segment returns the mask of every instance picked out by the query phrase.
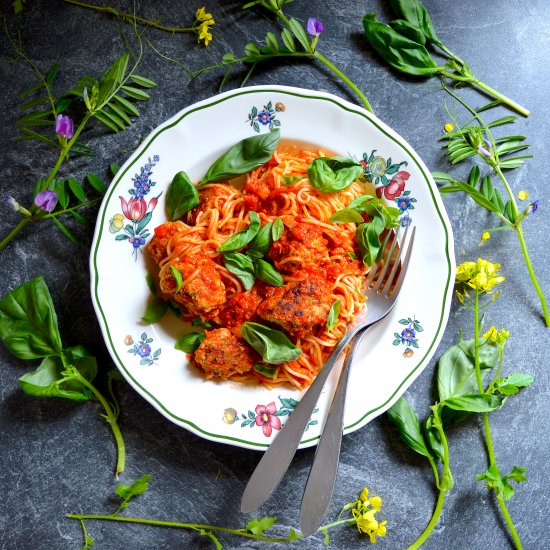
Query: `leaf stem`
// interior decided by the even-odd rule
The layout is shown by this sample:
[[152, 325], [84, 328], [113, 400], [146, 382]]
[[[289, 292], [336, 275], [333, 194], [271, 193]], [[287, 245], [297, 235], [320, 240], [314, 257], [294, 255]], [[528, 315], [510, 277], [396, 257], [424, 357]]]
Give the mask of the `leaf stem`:
[[[476, 375], [479, 392], [485, 395], [481, 374], [479, 352], [480, 344], [479, 293], [476, 289], [475, 295], [474, 310], [475, 335], [474, 336], [474, 355]], [[490, 467], [493, 466], [498, 470], [494, 449], [488, 413], [484, 412], [482, 416], [484, 427], [484, 432], [488, 458]], [[501, 494], [495, 492], [498, 503], [516, 546], [517, 550], [522, 550], [522, 545], [514, 524], [508, 511], [504, 500]]]
[[[514, 228], [517, 234], [521, 249], [524, 257], [525, 263], [534, 287], [538, 295], [542, 308], [544, 320], [547, 327], [550, 327], [550, 316], [545, 296], [541, 288], [533, 268], [532, 265], [524, 235], [522, 226], [520, 221], [520, 223], [515, 224]], [[495, 166], [495, 170], [504, 185], [513, 205], [514, 211], [517, 217], [518, 210], [513, 193], [506, 179], [499, 166]]]
[[64, 2], [100, 12], [107, 13], [128, 22], [136, 21], [155, 28], [161, 30], [174, 33], [193, 32], [195, 31], [195, 27], [173, 27], [165, 26], [155, 21], [138, 16], [134, 14], [121, 12], [114, 8], [109, 6], [100, 6], [86, 3], [79, 0], [61, 0]]
[[373, 110], [365, 95], [361, 91], [346, 75], [324, 56], [319, 52], [315, 50], [314, 56], [344, 81], [359, 97], [361, 101], [365, 107], [368, 111], [374, 114]]
[[80, 374], [77, 369], [74, 369], [74, 375], [80, 383], [87, 387], [91, 391], [101, 404], [106, 411], [106, 415], [102, 415], [111, 427], [117, 448], [117, 458], [115, 475], [118, 480], [118, 475], [123, 472], [125, 467], [126, 453], [124, 440], [117, 422], [117, 416], [105, 398], [96, 387]]
[[527, 117], [530, 115], [530, 111], [486, 84], [478, 79], [474, 77], [471, 81], [472, 84], [480, 88], [495, 98], [501, 100], [505, 104], [525, 117]]

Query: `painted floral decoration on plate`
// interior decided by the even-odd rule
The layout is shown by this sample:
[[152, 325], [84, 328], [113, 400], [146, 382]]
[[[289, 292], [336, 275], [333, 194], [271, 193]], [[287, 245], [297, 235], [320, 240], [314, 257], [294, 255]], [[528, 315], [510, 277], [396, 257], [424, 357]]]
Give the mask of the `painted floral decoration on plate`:
[[[115, 214], [111, 219], [109, 225], [109, 230], [113, 233], [117, 233], [122, 230], [124, 232], [114, 237], [118, 241], [128, 240], [132, 245], [132, 252], [137, 260], [137, 251], [143, 247], [146, 239], [150, 234], [147, 227], [152, 217], [152, 213], [158, 202], [158, 199], [162, 193], [148, 201], [145, 198], [156, 184], [151, 178], [153, 173], [152, 169], [160, 159], [158, 155], [154, 155], [153, 160], [149, 157], [148, 162], [141, 167], [139, 172], [132, 179], [134, 186], [127, 191], [130, 196], [128, 200], [121, 196], [119, 198], [121, 202], [122, 213]], [[125, 218], [131, 222], [125, 225]]]
[[270, 130], [281, 126], [281, 122], [277, 117], [277, 113], [284, 112], [286, 108], [284, 104], [280, 102], [275, 103], [274, 107], [272, 101], [269, 101], [261, 110], [254, 106], [249, 113], [247, 122], [258, 134], [260, 131], [260, 125], [267, 126]]
[[131, 346], [128, 353], [141, 357], [140, 365], [147, 365], [149, 366], [156, 365], [158, 359], [161, 354], [161, 350], [160, 348], [153, 352], [150, 344], [153, 342], [153, 338], [148, 337], [146, 332], [142, 332], [139, 342], [135, 342], [131, 335], [127, 335], [124, 340], [125, 345]]
[[413, 348], [419, 348], [417, 333], [421, 332], [424, 330], [418, 320], [409, 318], [399, 320], [400, 324], [405, 326], [401, 333], [395, 332], [394, 335], [395, 338], [393, 342], [393, 346], [405, 345], [406, 347], [403, 353], [404, 358], [410, 358], [414, 353]]

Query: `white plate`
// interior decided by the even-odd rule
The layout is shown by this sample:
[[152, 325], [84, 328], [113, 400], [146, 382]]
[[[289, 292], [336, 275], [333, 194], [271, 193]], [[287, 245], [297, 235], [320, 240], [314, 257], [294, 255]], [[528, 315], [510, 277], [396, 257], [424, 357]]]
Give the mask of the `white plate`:
[[[314, 144], [329, 151], [362, 159], [367, 174], [390, 201], [398, 199], [402, 208], [401, 220], [416, 225], [415, 247], [405, 284], [393, 312], [368, 332], [350, 375], [345, 415], [345, 433], [356, 430], [390, 407], [428, 364], [445, 329], [452, 293], [455, 263], [451, 227], [434, 181], [418, 156], [402, 138], [366, 110], [329, 94], [282, 86], [258, 86], [227, 92], [186, 108], [154, 130], [118, 172], [105, 197], [100, 210], [90, 257], [92, 298], [107, 346], [123, 376], [140, 394], [170, 420], [207, 439], [253, 449], [264, 449], [279, 432], [256, 424], [256, 417], [263, 417], [265, 405], [283, 424], [302, 393], [284, 386], [271, 390], [234, 383], [207, 381], [186, 362], [185, 355], [173, 347], [183, 325], [168, 313], [160, 324], [148, 325], [139, 320], [151, 295], [146, 284], [146, 257], [142, 252], [154, 228], [167, 220], [164, 208], [165, 192], [175, 173], [184, 169], [193, 181], [199, 181], [211, 163], [237, 141], [278, 126], [282, 139]], [[302, 449], [317, 443], [337, 378], [337, 372], [332, 373], [301, 444]], [[123, 218], [122, 198], [127, 203], [137, 188], [141, 190], [147, 210], [133, 209], [135, 221]], [[121, 221], [145, 237], [132, 241], [120, 226]]]

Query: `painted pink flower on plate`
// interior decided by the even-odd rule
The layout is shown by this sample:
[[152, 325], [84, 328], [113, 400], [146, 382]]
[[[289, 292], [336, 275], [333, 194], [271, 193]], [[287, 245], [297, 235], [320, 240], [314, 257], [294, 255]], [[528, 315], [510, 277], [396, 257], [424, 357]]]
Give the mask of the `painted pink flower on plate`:
[[257, 426], [262, 426], [263, 433], [266, 437], [270, 437], [273, 429], [280, 430], [281, 428], [281, 423], [279, 418], [275, 416], [276, 406], [274, 402], [272, 402], [267, 405], [257, 405], [255, 409], [256, 415], [255, 422]]

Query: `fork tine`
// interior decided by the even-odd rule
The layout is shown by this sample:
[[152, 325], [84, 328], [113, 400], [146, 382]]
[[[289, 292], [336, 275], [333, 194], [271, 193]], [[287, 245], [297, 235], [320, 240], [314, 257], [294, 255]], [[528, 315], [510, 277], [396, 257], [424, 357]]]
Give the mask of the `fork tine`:
[[388, 277], [383, 282], [383, 288], [378, 292], [384, 295], [388, 294], [391, 288], [395, 278], [398, 270], [400, 266], [400, 262], [401, 256], [405, 249], [405, 245], [410, 226], [407, 226], [400, 245], [399, 245], [396, 258], [394, 259], [390, 273]]
[[[398, 277], [397, 281], [393, 289], [392, 295], [397, 296], [398, 292], [399, 293], [405, 277], [412, 251], [414, 240], [415, 235], [416, 227], [413, 227], [409, 240], [405, 257], [401, 265], [401, 270]], [[395, 275], [392, 271], [392, 277], [389, 278], [392, 282]], [[404, 247], [404, 238], [401, 249], [402, 251]], [[390, 287], [392, 286], [388, 287], [388, 291], [392, 288]], [[383, 290], [386, 291], [386, 286]]]
[[397, 244], [398, 239], [397, 238], [398, 232], [396, 232], [392, 241], [390, 249], [385, 261], [381, 273], [377, 276], [377, 280], [375, 285], [370, 289], [374, 291], [378, 291], [385, 278], [387, 272], [391, 263], [391, 259], [394, 253], [395, 248]]

